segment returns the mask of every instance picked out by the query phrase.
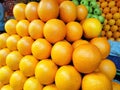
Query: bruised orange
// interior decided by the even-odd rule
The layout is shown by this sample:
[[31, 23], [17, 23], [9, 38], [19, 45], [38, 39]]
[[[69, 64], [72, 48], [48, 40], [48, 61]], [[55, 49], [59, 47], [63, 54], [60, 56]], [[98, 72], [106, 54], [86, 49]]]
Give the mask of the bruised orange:
[[38, 15], [41, 20], [45, 22], [51, 19], [56, 18], [58, 17], [59, 13], [59, 6], [56, 0], [42, 0], [39, 2], [38, 9]]

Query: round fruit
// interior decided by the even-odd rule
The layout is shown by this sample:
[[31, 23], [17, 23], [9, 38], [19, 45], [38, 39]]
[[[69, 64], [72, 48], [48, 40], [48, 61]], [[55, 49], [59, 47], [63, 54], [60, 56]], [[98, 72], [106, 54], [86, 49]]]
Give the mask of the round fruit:
[[66, 23], [71, 22], [69, 21], [74, 21], [77, 17], [77, 8], [75, 4], [73, 3], [75, 2], [69, 1], [63, 1], [60, 5], [59, 7], [60, 11], [60, 19], [64, 21]]
[[112, 81], [113, 90], [119, 90], [120, 88], [120, 84], [118, 82]]
[[115, 63], [112, 61], [108, 59], [104, 59], [106, 60], [102, 60], [99, 66], [99, 70], [103, 73], [111, 80], [113, 80], [116, 75], [117, 68], [116, 67]]
[[35, 69], [35, 76], [41, 84], [48, 85], [48, 84], [52, 84], [54, 81], [57, 69], [58, 69], [57, 65], [51, 60], [49, 59], [44, 59], [40, 61], [37, 65]]
[[31, 50], [32, 50], [32, 52], [33, 56], [37, 58], [38, 59], [45, 59], [49, 57], [50, 57], [51, 50], [52, 46], [46, 39], [40, 38], [38, 39], [37, 40], [33, 42]]
[[83, 22], [82, 27], [83, 25], [83, 30], [85, 38], [89, 38], [87, 39], [93, 38], [99, 36], [102, 30], [102, 26], [99, 20], [95, 18], [88, 18]]
[[68, 23], [67, 23], [66, 27], [67, 31], [66, 36], [66, 41], [67, 39], [70, 43], [71, 42], [81, 39], [83, 32], [82, 25], [80, 23], [73, 21]]
[[111, 80], [108, 79], [104, 74], [100, 73], [92, 73], [85, 75], [82, 80], [82, 90], [112, 90], [112, 85]]
[[100, 51], [102, 55], [102, 59], [105, 59], [110, 53], [110, 45], [106, 37], [95, 37], [97, 38], [94, 38], [90, 41], [92, 45], [93, 44], [98, 48], [99, 48]]
[[31, 77], [29, 78], [25, 81], [23, 89], [26, 90], [43, 90], [42, 87], [43, 89], [43, 85], [41, 85], [35, 77]]
[[17, 20], [13, 19], [9, 19], [5, 24], [5, 30], [8, 34], [13, 35], [11, 34], [16, 34], [16, 28]]
[[56, 64], [60, 66], [69, 64], [71, 61], [73, 49], [72, 45], [68, 42], [66, 41], [60, 41], [56, 43], [55, 43], [53, 47], [52, 46], [51, 55], [52, 61], [56, 63]]
[[0, 89], [3, 90], [13, 90], [13, 88], [8, 84], [9, 85], [5, 85]]
[[25, 11], [25, 15], [28, 20], [31, 21], [35, 19], [38, 19], [38, 12], [37, 14], [38, 3], [36, 2], [29, 2], [26, 6]]
[[28, 77], [29, 76], [33, 76], [35, 71], [35, 68], [38, 62], [38, 60], [34, 57], [31, 55], [27, 55], [23, 57], [20, 61], [19, 65], [20, 71], [22, 71], [23, 74]]
[[14, 90], [22, 90], [24, 83], [26, 80], [26, 78], [21, 71], [17, 71], [13, 72], [13, 73], [10, 78], [10, 82], [9, 80], [10, 85], [13, 89]]
[[44, 22], [38, 19], [31, 21], [30, 25], [29, 23], [28, 31], [30, 36], [34, 39], [42, 38], [43, 36], [43, 32]]
[[0, 33], [0, 49], [7, 47], [6, 46], [6, 41], [9, 36], [10, 35], [6, 33], [2, 33], [1, 35]]
[[17, 23], [16, 28], [16, 30], [17, 34], [23, 37], [24, 36], [28, 36], [30, 34], [28, 33], [29, 21], [27, 20], [21, 20]]
[[73, 57], [72, 61], [73, 59], [73, 64], [74, 66], [79, 72], [84, 73], [89, 73], [94, 71], [99, 65], [101, 61], [101, 53], [97, 47], [96, 46], [89, 43], [88, 44], [84, 44], [78, 45], [80, 46], [76, 48], [73, 52]]
[[55, 83], [58, 89], [61, 90], [79, 90], [80, 89], [81, 81], [81, 74], [78, 72], [77, 71], [73, 66], [67, 65], [65, 66], [61, 66], [56, 73], [55, 79]]
[[38, 6], [38, 15], [41, 20], [45, 22], [51, 19], [56, 18], [58, 17], [59, 13], [59, 6], [56, 0], [41, 0]]
[[2, 82], [2, 84], [8, 84], [9, 82], [9, 80], [13, 72], [8, 66], [4, 66], [0, 68], [0, 82]]
[[56, 42], [64, 39], [66, 34], [66, 28], [65, 24], [62, 20], [56, 19], [52, 19], [48, 21], [47, 21], [44, 26], [43, 31], [44, 36], [46, 40], [47, 40], [51, 43], [56, 43]]
[[17, 46], [18, 51], [23, 55], [27, 55], [31, 54], [31, 48], [33, 41], [34, 40], [30, 37], [26, 36], [22, 38], [18, 41]]
[[17, 50], [17, 42], [19, 41], [21, 37], [19, 35], [14, 34], [10, 36], [9, 36], [6, 41], [7, 48], [12, 51]]
[[49, 84], [51, 85], [47, 85], [42, 89], [45, 90], [58, 90], [58, 89], [55, 84]]
[[25, 12], [26, 4], [22, 3], [20, 3], [16, 4], [13, 8], [13, 14], [16, 20], [21, 20], [27, 18], [25, 16]]
[[12, 70], [18, 70], [19, 68], [19, 63], [22, 57], [24, 57], [20, 54], [21, 53], [17, 51], [13, 51], [9, 53], [6, 58], [6, 65]]

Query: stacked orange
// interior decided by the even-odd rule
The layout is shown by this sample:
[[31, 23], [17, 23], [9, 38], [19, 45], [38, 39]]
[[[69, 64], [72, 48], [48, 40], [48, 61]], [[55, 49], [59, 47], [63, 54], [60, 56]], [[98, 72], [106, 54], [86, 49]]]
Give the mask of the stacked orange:
[[100, 2], [100, 6], [103, 12], [103, 14], [102, 14], [105, 18], [104, 26], [103, 27], [102, 36], [108, 37], [106, 38], [109, 40], [111, 40], [120, 41], [120, 1], [118, 0], [113, 0], [115, 1], [111, 0], [97, 0]]
[[[110, 60], [106, 59], [110, 52], [110, 46], [106, 38], [102, 37], [97, 37], [101, 34], [102, 27], [101, 23], [96, 19], [92, 18], [86, 19], [87, 14], [81, 19], [79, 18], [77, 12], [82, 9], [80, 7], [78, 11], [78, 7], [71, 1], [67, 1], [63, 0], [59, 3], [55, 0], [41, 0], [39, 3], [35, 2], [29, 2], [28, 4], [20, 3], [16, 4], [13, 9], [13, 12], [15, 19], [11, 19], [6, 22], [5, 27], [6, 33], [0, 34], [0, 89], [3, 90], [90, 90], [112, 90], [112, 81], [116, 74], [116, 67], [114, 63]], [[82, 24], [80, 23], [82, 20]]]

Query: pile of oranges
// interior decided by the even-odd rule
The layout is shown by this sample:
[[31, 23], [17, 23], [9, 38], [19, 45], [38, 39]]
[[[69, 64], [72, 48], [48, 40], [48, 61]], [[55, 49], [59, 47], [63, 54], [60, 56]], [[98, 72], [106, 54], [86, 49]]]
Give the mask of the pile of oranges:
[[83, 4], [78, 7], [71, 1], [67, 0], [42, 0], [39, 2], [29, 2], [28, 4], [20, 3], [16, 4], [13, 9], [13, 14], [16, 19], [11, 19], [6, 22], [5, 27], [6, 33], [0, 34], [0, 89], [3, 90], [111, 90], [115, 89], [118, 90], [120, 86], [118, 83], [112, 81], [116, 74], [116, 66], [112, 61], [106, 58], [110, 52], [110, 45], [105, 37], [97, 37], [100, 35], [102, 28], [100, 21], [94, 18], [86, 19], [87, 14], [82, 14], [83, 18], [79, 17], [81, 8], [87, 10]]
[[101, 14], [105, 17], [105, 21], [103, 27], [102, 36], [108, 37], [106, 38], [109, 40], [111, 40], [120, 41], [120, 1], [118, 0], [98, 0], [100, 4], [100, 6], [102, 10], [103, 14]]

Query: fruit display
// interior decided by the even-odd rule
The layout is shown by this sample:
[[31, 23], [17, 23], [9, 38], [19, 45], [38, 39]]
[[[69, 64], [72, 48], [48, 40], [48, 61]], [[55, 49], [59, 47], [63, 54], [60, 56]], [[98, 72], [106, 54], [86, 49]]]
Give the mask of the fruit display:
[[100, 37], [102, 29], [102, 25], [100, 20], [96, 18], [91, 17], [87, 18], [88, 12], [86, 6], [82, 4], [76, 5], [73, 1], [69, 0], [42, 0], [38, 2], [33, 1], [26, 4], [24, 3], [18, 3], [14, 6], [13, 11], [14, 19], [10, 19], [6, 22], [5, 27], [5, 32], [0, 35], [0, 90], [115, 90], [119, 90], [120, 84], [118, 83], [113, 83], [113, 80], [115, 77], [117, 69], [115, 63], [111, 60], [107, 58], [110, 53], [110, 45], [106, 37]]
[[106, 17], [105, 18], [105, 21], [103, 25], [103, 30], [101, 35], [107, 37], [108, 40], [119, 41], [120, 41], [120, 1], [118, 0], [104, 0], [106, 1], [102, 0], [98, 0], [100, 4], [100, 7], [102, 11], [102, 16]]

